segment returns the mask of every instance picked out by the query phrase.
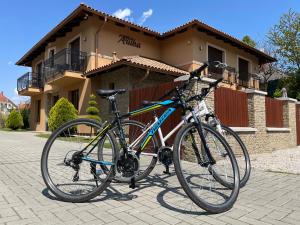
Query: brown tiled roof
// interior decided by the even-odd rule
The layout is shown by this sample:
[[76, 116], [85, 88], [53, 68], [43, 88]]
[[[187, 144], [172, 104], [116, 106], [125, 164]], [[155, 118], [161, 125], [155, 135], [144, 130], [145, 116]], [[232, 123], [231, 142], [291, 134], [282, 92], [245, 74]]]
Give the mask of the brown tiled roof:
[[187, 71], [183, 70], [159, 61], [152, 59], [140, 56], [125, 56], [123, 58], [102, 66], [98, 68], [85, 72], [85, 76], [89, 77], [114, 68], [124, 66], [131, 66], [140, 68], [149, 69], [149, 70], [172, 75], [177, 76], [185, 75], [189, 74]]
[[78, 7], [69, 15], [53, 29], [46, 35], [23, 56], [16, 64], [19, 65], [25, 65], [29, 66], [32, 60], [37, 56], [43, 52], [48, 43], [55, 41], [56, 38], [63, 36], [67, 32], [71, 31], [73, 26], [79, 25], [81, 21], [83, 21], [86, 15], [95, 15], [102, 19], [106, 18], [110, 21], [122, 26], [128, 26], [131, 30], [143, 32], [146, 35], [152, 36], [158, 39], [166, 39], [172, 36], [185, 31], [185, 30], [193, 28], [197, 28], [201, 32], [205, 32], [210, 35], [216, 36], [217, 38], [221, 39], [225, 42], [237, 47], [243, 49], [248, 52], [255, 55], [260, 58], [262, 63], [276, 61], [276, 59], [255, 48], [252, 47], [237, 39], [233, 37], [228, 34], [214, 28], [198, 20], [193, 20], [185, 24], [166, 32], [162, 34], [146, 27], [141, 26], [126, 20], [120, 19], [116, 17], [100, 11], [93, 8], [85, 4], [81, 3], [79, 7]]
[[0, 102], [4, 103], [2, 102], [6, 103], [10, 103], [15, 107], [16, 107], [15, 103], [5, 96], [3, 92], [1, 90], [0, 95]]
[[0, 102], [9, 102], [9, 99], [2, 93], [4, 92], [0, 92]]

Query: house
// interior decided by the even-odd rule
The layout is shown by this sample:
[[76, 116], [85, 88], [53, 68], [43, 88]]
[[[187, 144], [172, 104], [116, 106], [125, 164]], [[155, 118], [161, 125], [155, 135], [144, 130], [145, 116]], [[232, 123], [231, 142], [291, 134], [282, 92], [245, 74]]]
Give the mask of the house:
[[[19, 95], [31, 96], [31, 116], [30, 121], [31, 129], [41, 131], [47, 129], [47, 119], [50, 109], [60, 97], [67, 97], [78, 110], [80, 115], [85, 115], [89, 96], [100, 88], [125, 88], [129, 90], [140, 87], [152, 86], [159, 83], [171, 81], [178, 76], [184, 75], [200, 66], [203, 62], [216, 60], [226, 62], [230, 67], [227, 71], [209, 67], [205, 74], [211, 74], [214, 79], [223, 75], [225, 84], [233, 89], [250, 88], [259, 89], [259, 82], [255, 75], [263, 64], [275, 61], [272, 57], [254, 48], [227, 34], [197, 20], [193, 20], [187, 23], [162, 34], [145, 27], [112, 16], [94, 9], [84, 4], [80, 4], [76, 9], [54, 28], [26, 53], [16, 64], [22, 66], [32, 67], [32, 71], [20, 77], [17, 82]], [[106, 119], [110, 116], [108, 103], [102, 99], [98, 98], [102, 118]], [[124, 112], [128, 111], [129, 96], [128, 92], [118, 98], [120, 102], [120, 111]]]
[[10, 111], [17, 108], [17, 107], [13, 101], [12, 101], [4, 95], [3, 91], [1, 91], [0, 94], [0, 113], [2, 113], [6, 115], [8, 115]]

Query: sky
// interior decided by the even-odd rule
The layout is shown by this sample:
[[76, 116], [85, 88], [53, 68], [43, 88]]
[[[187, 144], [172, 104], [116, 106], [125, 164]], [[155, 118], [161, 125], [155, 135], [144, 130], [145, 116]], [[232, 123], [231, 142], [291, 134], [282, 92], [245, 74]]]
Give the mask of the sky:
[[16, 90], [17, 82], [17, 78], [29, 71], [29, 68], [14, 65], [28, 50], [70, 13], [82, 2], [91, 6], [96, 9], [109, 13], [147, 27], [159, 32], [164, 32], [176, 27], [193, 19], [197, 19], [206, 23], [237, 38], [241, 39], [244, 35], [248, 35], [257, 42], [263, 43], [266, 39], [266, 35], [272, 26], [278, 23], [280, 17], [290, 9], [300, 13], [300, 0], [188, 0], [106, 0], [52, 0], [48, 1], [34, 0], [5, 0], [1, 2], [1, 11], [0, 26], [2, 30], [0, 37], [0, 90], [8, 97], [16, 103], [26, 100], [26, 98], [18, 96]]

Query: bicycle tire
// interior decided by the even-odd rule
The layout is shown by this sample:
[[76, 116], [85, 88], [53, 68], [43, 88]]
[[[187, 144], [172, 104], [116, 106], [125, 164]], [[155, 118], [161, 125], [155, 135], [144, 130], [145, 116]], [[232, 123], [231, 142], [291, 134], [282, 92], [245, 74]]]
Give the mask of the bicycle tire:
[[[234, 184], [234, 188], [232, 189], [226, 190], [230, 192], [230, 195], [226, 199], [225, 203], [214, 204], [207, 202], [207, 200], [201, 198], [196, 195], [189, 185], [187, 179], [183, 174], [187, 171], [182, 169], [182, 165], [186, 162], [189, 163], [191, 162], [186, 161], [182, 164], [181, 155], [185, 155], [181, 151], [181, 144], [183, 141], [183, 139], [188, 132], [195, 130], [197, 125], [194, 123], [189, 123], [180, 129], [175, 139], [174, 144], [174, 149], [173, 153], [175, 170], [179, 181], [183, 189], [190, 199], [197, 205], [203, 209], [211, 213], [221, 213], [227, 211], [232, 208], [238, 196], [239, 190], [239, 173], [237, 163], [233, 153], [223, 137], [212, 128], [204, 124], [203, 125], [203, 130], [213, 135], [213, 137], [220, 141], [229, 157], [232, 170], [233, 174]], [[198, 168], [201, 168], [199, 164], [196, 163]], [[193, 170], [194, 174], [195, 172], [194, 168]], [[197, 176], [203, 176], [201, 174]], [[208, 190], [203, 188], [202, 190]], [[184, 150], [184, 146], [182, 149]], [[190, 180], [193, 178], [189, 178]], [[198, 133], [198, 131], [195, 132]], [[210, 174], [210, 172], [207, 173]]]
[[[59, 199], [63, 201], [76, 203], [81, 202], [85, 202], [97, 196], [104, 191], [113, 179], [115, 168], [113, 161], [110, 169], [110, 173], [106, 175], [106, 178], [102, 184], [94, 189], [90, 192], [86, 194], [79, 195], [71, 194], [66, 193], [59, 189], [52, 179], [48, 169], [48, 157], [52, 146], [56, 139], [59, 140], [60, 134], [67, 128], [71, 128], [77, 125], [87, 125], [92, 126], [98, 129], [101, 129], [101, 125], [94, 120], [82, 118], [81, 119], [77, 119], [66, 123], [53, 132], [47, 141], [44, 147], [41, 159], [41, 171], [43, 179], [48, 189]], [[106, 132], [101, 136], [106, 135], [109, 139], [111, 144], [112, 150], [117, 157], [117, 148], [116, 141], [113, 136], [110, 132]], [[112, 160], [116, 160], [115, 156]]]

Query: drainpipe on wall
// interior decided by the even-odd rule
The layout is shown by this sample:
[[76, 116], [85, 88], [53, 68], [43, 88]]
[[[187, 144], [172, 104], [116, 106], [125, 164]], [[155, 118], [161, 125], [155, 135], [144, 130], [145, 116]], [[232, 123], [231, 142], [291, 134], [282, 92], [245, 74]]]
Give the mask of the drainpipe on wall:
[[99, 47], [98, 44], [99, 34], [101, 30], [102, 30], [104, 26], [107, 21], [107, 16], [105, 16], [104, 21], [104, 22], [98, 29], [95, 34], [95, 68], [98, 68], [98, 51]]
[[134, 89], [136, 85], [137, 85], [148, 78], [150, 74], [150, 70], [148, 69], [147, 69], [145, 74], [142, 78], [138, 79], [133, 83], [133, 84]]

